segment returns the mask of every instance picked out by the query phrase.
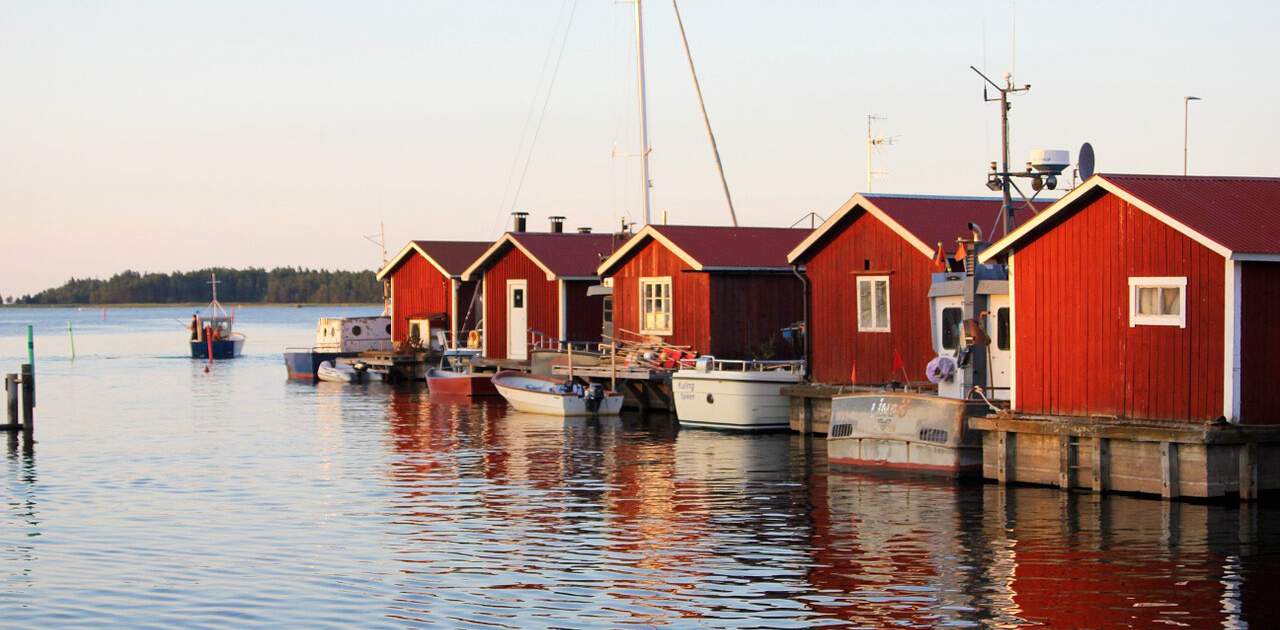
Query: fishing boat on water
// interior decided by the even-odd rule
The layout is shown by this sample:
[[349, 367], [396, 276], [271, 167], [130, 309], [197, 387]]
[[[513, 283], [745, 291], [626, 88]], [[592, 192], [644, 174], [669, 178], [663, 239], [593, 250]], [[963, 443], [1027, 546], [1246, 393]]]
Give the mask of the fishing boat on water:
[[608, 415], [619, 415], [623, 402], [623, 395], [607, 390], [600, 384], [582, 385], [571, 380], [567, 381], [515, 371], [501, 371], [492, 377], [492, 383], [509, 404], [518, 411], [540, 414], [566, 417]]
[[284, 358], [289, 378], [297, 380], [333, 380], [321, 378], [320, 367], [325, 361], [335, 370], [339, 365], [339, 359], [359, 356], [362, 352], [391, 350], [392, 344], [390, 316], [366, 316], [341, 318], [320, 318], [317, 322], [315, 344], [308, 348], [286, 348]]
[[217, 299], [217, 285], [216, 274], [211, 274], [212, 299], [208, 307], [206, 316], [201, 317], [199, 313], [193, 314], [190, 326], [190, 348], [192, 359], [219, 360], [235, 358], [241, 355], [245, 337], [242, 333], [234, 331], [235, 318], [234, 313], [228, 314]]
[[693, 366], [677, 370], [671, 377], [677, 418], [681, 426], [748, 431], [788, 429], [790, 399], [780, 391], [784, 386], [797, 384], [803, 379], [804, 363], [800, 361], [719, 360], [712, 356], [704, 356], [696, 359]]
[[1009, 297], [1007, 269], [999, 265], [976, 265], [976, 253], [983, 245], [977, 236], [966, 244], [970, 252], [964, 272], [934, 273], [930, 290], [933, 347], [937, 354], [926, 370], [929, 380], [937, 385], [937, 391], [894, 389], [860, 391], [833, 397], [827, 442], [828, 460], [835, 465], [888, 468], [960, 477], [981, 474], [983, 451], [980, 432], [968, 428], [968, 418], [990, 414], [1008, 398], [1010, 357]]

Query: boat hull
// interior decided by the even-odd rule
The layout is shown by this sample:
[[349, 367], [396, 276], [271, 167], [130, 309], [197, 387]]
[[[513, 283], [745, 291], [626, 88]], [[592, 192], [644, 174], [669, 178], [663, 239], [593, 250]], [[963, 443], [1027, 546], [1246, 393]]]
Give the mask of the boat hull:
[[869, 392], [837, 396], [832, 399], [831, 420], [827, 439], [828, 461], [833, 465], [866, 468], [880, 468], [957, 477], [981, 475], [982, 459], [981, 433], [967, 429], [967, 420], [970, 415], [985, 415], [987, 409], [985, 403], [945, 398], [930, 394]]
[[679, 370], [672, 376], [672, 386], [677, 417], [682, 426], [742, 431], [763, 431], [789, 429], [789, 398], [781, 393], [782, 387], [799, 382], [799, 376], [785, 373]]
[[286, 351], [283, 356], [289, 379], [314, 381], [318, 379], [318, 368], [322, 362], [327, 361], [336, 364], [337, 358], [358, 356], [357, 352], [330, 352], [308, 351]]
[[190, 341], [192, 359], [210, 359], [210, 349], [212, 349], [213, 360], [222, 360], [234, 358], [241, 356], [244, 338], [232, 337], [234, 338], [217, 340], [211, 342], [201, 341]]
[[458, 396], [495, 396], [499, 394], [492, 381], [492, 374], [468, 374], [431, 369], [426, 371], [426, 377], [429, 393], [433, 395]]
[[608, 391], [596, 411], [589, 409], [587, 400], [576, 395], [552, 393], [546, 389], [548, 385], [555, 385], [560, 382], [554, 379], [527, 374], [507, 372], [501, 372], [493, 377], [493, 384], [497, 390], [515, 410], [522, 412], [563, 417], [619, 415], [624, 396]]

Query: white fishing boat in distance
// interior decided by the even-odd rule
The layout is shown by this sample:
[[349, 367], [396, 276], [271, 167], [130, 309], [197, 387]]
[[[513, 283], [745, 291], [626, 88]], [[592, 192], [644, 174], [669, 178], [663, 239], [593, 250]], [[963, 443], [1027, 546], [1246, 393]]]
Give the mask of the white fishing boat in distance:
[[619, 415], [623, 402], [623, 396], [615, 392], [607, 391], [601, 385], [593, 384], [586, 386], [574, 383], [568, 383], [558, 379], [514, 371], [502, 371], [493, 376], [492, 381], [498, 391], [515, 410], [523, 412], [566, 417], [608, 415]]
[[677, 417], [682, 426], [752, 431], [789, 429], [789, 397], [781, 393], [783, 387], [798, 383], [803, 379], [804, 363], [800, 361], [719, 360], [711, 356], [698, 357], [693, 366], [676, 370], [672, 377], [672, 386]]

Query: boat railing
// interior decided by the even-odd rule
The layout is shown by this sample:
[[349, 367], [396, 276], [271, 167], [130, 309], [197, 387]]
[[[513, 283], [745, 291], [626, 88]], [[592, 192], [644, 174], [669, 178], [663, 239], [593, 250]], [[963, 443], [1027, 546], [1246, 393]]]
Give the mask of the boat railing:
[[794, 373], [803, 373], [805, 365], [804, 360], [747, 360], [719, 359], [710, 355], [704, 355], [692, 360], [682, 362], [682, 367], [686, 363], [691, 367], [699, 371], [769, 372]]

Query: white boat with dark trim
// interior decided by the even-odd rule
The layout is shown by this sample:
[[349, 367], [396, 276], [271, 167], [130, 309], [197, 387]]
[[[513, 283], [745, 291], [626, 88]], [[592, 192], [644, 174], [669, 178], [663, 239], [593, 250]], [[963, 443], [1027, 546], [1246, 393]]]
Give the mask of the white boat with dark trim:
[[672, 376], [672, 386], [677, 417], [682, 426], [722, 429], [756, 431], [785, 429], [789, 427], [789, 397], [781, 393], [783, 387], [799, 383], [803, 379], [804, 361], [719, 360], [711, 355], [697, 358], [692, 366], [677, 370]]
[[[898, 469], [955, 476], [981, 475], [983, 451], [981, 433], [967, 428], [969, 417], [987, 415], [1007, 398], [1011, 338], [1007, 273], [1003, 267], [990, 265], [976, 266], [976, 254], [967, 261], [974, 273], [956, 272], [934, 273], [930, 293], [933, 345], [937, 354], [926, 370], [929, 380], [938, 385], [937, 391], [860, 391], [832, 397], [827, 443], [828, 461], [835, 465]], [[975, 239], [965, 244], [975, 253], [982, 244]]]
[[566, 417], [577, 416], [619, 415], [623, 402], [623, 395], [609, 391], [599, 384], [583, 385], [575, 382], [514, 371], [500, 371], [491, 380], [498, 391], [516, 411]]

